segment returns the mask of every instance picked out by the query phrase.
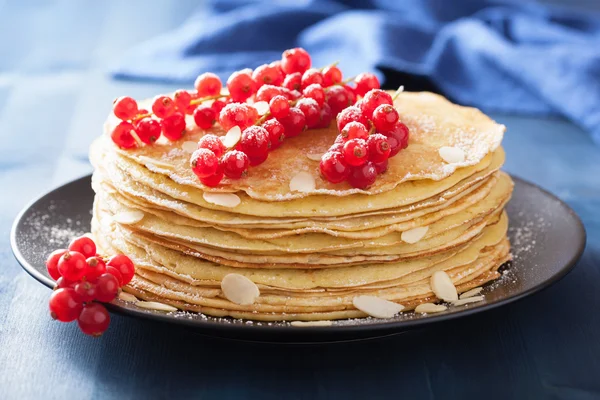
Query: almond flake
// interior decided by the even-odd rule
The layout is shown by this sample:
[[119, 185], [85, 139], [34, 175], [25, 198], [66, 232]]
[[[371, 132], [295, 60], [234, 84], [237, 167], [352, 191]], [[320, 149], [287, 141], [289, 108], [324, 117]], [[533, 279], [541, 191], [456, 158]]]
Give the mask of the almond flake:
[[314, 177], [310, 174], [306, 172], [302, 171], [295, 175], [291, 180], [289, 186], [291, 191], [310, 192], [315, 190], [316, 185]]
[[144, 217], [144, 213], [138, 210], [133, 211], [128, 211], [120, 212], [114, 215], [113, 216], [113, 220], [121, 224], [134, 224], [141, 221]]
[[314, 161], [320, 161], [324, 153], [320, 154], [307, 154], [307, 158]]
[[358, 309], [373, 317], [380, 318], [391, 318], [404, 309], [404, 306], [375, 296], [361, 295], [353, 298], [353, 305]]
[[234, 273], [226, 275], [221, 282], [221, 288], [224, 295], [228, 300], [236, 304], [243, 305], [250, 305], [255, 302], [256, 298], [260, 296], [260, 292], [256, 284], [249, 279], [242, 275]]
[[138, 299], [133, 295], [129, 293], [122, 291], [118, 294], [119, 299], [130, 302], [138, 302]]
[[182, 144], [181, 148], [186, 152], [190, 153], [194, 153], [198, 148], [198, 143], [193, 141], [186, 141]]
[[423, 226], [425, 227], [419, 227], [415, 228], [402, 232], [401, 237], [402, 241], [407, 242], [405, 243], [413, 244], [419, 242], [426, 234], [428, 230], [428, 226]]
[[289, 324], [292, 326], [299, 327], [304, 327], [323, 326], [332, 326], [332, 323], [333, 324], [331, 320], [323, 320], [321, 321], [293, 321]]
[[270, 111], [269, 103], [268, 103], [265, 101], [260, 101], [255, 103], [254, 102], [253, 106], [257, 111], [260, 116], [264, 115], [268, 112]]
[[108, 194], [114, 194], [118, 192], [113, 188], [107, 184], [105, 183], [101, 183], [101, 186], [104, 192]]
[[463, 293], [459, 296], [460, 299], [464, 299], [472, 297], [480, 293], [483, 289], [482, 287], [477, 287]]
[[457, 147], [452, 147], [444, 146], [439, 149], [439, 154], [442, 159], [448, 163], [461, 163], [465, 161], [465, 154], [463, 150]]
[[234, 208], [240, 204], [241, 200], [236, 194], [230, 193], [218, 193], [204, 192], [203, 195], [204, 200], [210, 203], [221, 206], [230, 208]]
[[231, 148], [235, 147], [241, 138], [241, 130], [239, 126], [233, 126], [226, 134], [226, 135], [221, 137], [221, 141], [222, 141], [226, 148]]
[[473, 296], [471, 297], [465, 298], [458, 300], [452, 302], [452, 303], [454, 306], [458, 306], [470, 303], [478, 302], [484, 300], [484, 296]]
[[444, 311], [448, 308], [447, 307], [443, 305], [439, 305], [431, 303], [422, 303], [415, 308], [415, 313], [435, 313]]
[[139, 156], [138, 159], [147, 166], [149, 164], [156, 167], [160, 167], [168, 169], [175, 169], [174, 165], [148, 157], [144, 156]]
[[151, 301], [138, 301], [134, 304], [139, 307], [158, 311], [170, 312], [174, 312], [178, 310], [178, 309], [172, 306], [163, 303]]
[[449, 302], [458, 300], [458, 296], [456, 288], [448, 274], [444, 271], [436, 271], [431, 278], [431, 286], [434, 293], [437, 297], [445, 301]]

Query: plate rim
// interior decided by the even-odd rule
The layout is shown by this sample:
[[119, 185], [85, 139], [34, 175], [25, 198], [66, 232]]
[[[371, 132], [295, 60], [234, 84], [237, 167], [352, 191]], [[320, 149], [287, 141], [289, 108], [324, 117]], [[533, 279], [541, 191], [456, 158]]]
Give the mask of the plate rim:
[[[110, 311], [118, 314], [186, 326], [207, 332], [220, 331], [230, 334], [251, 332], [256, 335], [264, 332], [270, 334], [295, 334], [300, 333], [317, 335], [322, 334], [332, 335], [337, 333], [356, 334], [372, 333], [374, 337], [415, 328], [424, 325], [446, 321], [469, 316], [494, 309], [517, 301], [546, 289], [563, 278], [573, 270], [583, 255], [587, 242], [587, 233], [584, 225], [577, 213], [564, 201], [552, 193], [536, 184], [511, 174], [512, 179], [540, 191], [547, 196], [558, 202], [570, 215], [575, 221], [580, 238], [578, 247], [566, 264], [557, 274], [537, 285], [519, 294], [481, 305], [465, 308], [461, 310], [446, 314], [433, 315], [423, 318], [367, 324], [295, 327], [288, 325], [268, 325], [267, 321], [259, 325], [247, 325], [243, 323], [225, 323], [195, 319], [177, 318], [169, 314], [142, 309], [129, 309], [113, 303], [105, 304]], [[87, 174], [50, 189], [39, 195], [29, 202], [19, 211], [14, 220], [10, 232], [10, 244], [12, 252], [17, 261], [28, 274], [48, 288], [53, 289], [54, 281], [44, 275], [28, 262], [20, 250], [17, 243], [17, 230], [26, 213], [38, 202], [69, 185], [77, 184], [81, 181], [90, 181], [92, 174]]]

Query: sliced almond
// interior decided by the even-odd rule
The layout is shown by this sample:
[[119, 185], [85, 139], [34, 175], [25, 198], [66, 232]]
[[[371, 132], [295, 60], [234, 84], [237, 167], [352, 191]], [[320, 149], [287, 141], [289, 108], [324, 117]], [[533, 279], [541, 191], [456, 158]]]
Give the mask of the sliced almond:
[[226, 135], [221, 137], [221, 141], [222, 141], [226, 148], [231, 148], [235, 147], [241, 138], [241, 130], [239, 126], [235, 126], [231, 128], [230, 128]]
[[461, 294], [460, 294], [459, 298], [462, 299], [464, 299], [472, 297], [480, 293], [483, 289], [482, 287], [477, 287], [468, 291]]
[[253, 106], [257, 111], [260, 116], [264, 115], [268, 112], [270, 111], [269, 103], [268, 103], [265, 101], [260, 101], [255, 103], [254, 102]]
[[172, 164], [168, 163], [162, 161], [156, 160], [152, 158], [144, 156], [139, 156], [138, 159], [147, 166], [149, 164], [158, 167], [168, 169], [173, 169], [176, 167]]
[[172, 306], [163, 303], [151, 301], [138, 301], [134, 304], [139, 307], [158, 311], [171, 312], [177, 311], [178, 309]]
[[402, 232], [401, 237], [402, 241], [407, 242], [405, 243], [413, 244], [418, 242], [425, 236], [428, 231], [428, 226], [423, 226], [425, 227], [419, 227], [415, 228]]
[[375, 296], [361, 295], [353, 298], [353, 305], [358, 309], [373, 317], [380, 318], [391, 318], [404, 309], [403, 305], [386, 300]]
[[307, 158], [314, 161], [321, 161], [321, 159], [323, 155], [323, 153], [321, 154], [307, 154]]
[[289, 186], [291, 191], [307, 192], [311, 192], [315, 190], [316, 185], [314, 177], [310, 173], [302, 171], [295, 175], [291, 180]]
[[134, 224], [141, 221], [144, 217], [144, 213], [138, 210], [128, 211], [120, 212], [114, 215], [113, 216], [113, 220], [121, 224]]
[[192, 153], [194, 153], [198, 148], [198, 143], [193, 141], [186, 141], [182, 144], [181, 148], [185, 151], [191, 154]]
[[134, 302], [134, 303], [138, 301], [138, 299], [133, 295], [129, 293], [122, 291], [121, 291], [118, 296], [119, 298], [120, 299], [125, 301]]
[[241, 199], [236, 194], [230, 193], [218, 193], [204, 192], [203, 196], [204, 200], [210, 203], [224, 207], [233, 208], [237, 206], [241, 203]]
[[444, 305], [440, 305], [432, 303], [423, 303], [419, 305], [414, 309], [415, 313], [435, 313], [444, 311], [448, 308]]
[[114, 194], [118, 192], [114, 189], [114, 188], [109, 185], [105, 183], [101, 183], [101, 187], [105, 193], [110, 194]]
[[323, 326], [332, 326], [332, 323], [333, 324], [331, 320], [325, 320], [321, 321], [293, 321], [289, 324], [296, 327], [304, 327]]
[[478, 302], [483, 300], [486, 298], [483, 296], [471, 296], [473, 297], [464, 298], [454, 301], [451, 303], [455, 306], [458, 306], [470, 303]]
[[461, 148], [455, 147], [444, 146], [439, 149], [439, 154], [443, 160], [449, 163], [461, 163], [465, 161], [465, 153]]
[[431, 286], [434, 293], [437, 297], [445, 301], [451, 302], [458, 300], [458, 296], [456, 288], [448, 274], [444, 271], [436, 271], [431, 278]]
[[234, 273], [232, 273], [225, 276], [221, 282], [221, 288], [225, 297], [233, 303], [241, 305], [252, 305], [260, 295], [259, 289], [256, 284], [249, 279], [242, 275]]

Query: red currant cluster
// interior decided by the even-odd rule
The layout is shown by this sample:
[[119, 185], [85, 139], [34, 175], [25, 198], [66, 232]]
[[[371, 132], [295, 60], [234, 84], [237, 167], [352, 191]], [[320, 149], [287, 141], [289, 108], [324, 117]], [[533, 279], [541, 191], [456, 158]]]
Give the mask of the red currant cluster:
[[105, 307], [98, 302], [110, 302], [115, 299], [121, 287], [130, 282], [134, 275], [135, 269], [133, 262], [125, 255], [115, 255], [106, 261], [96, 253], [96, 245], [90, 237], [82, 236], [73, 240], [67, 249], [60, 249], [51, 253], [47, 259], [46, 266], [49, 274], [56, 282], [55, 290], [50, 298], [49, 305], [52, 318], [64, 322], [78, 321], [79, 328], [86, 334], [94, 336], [99, 336], [107, 329], [110, 322], [110, 317]]
[[345, 108], [337, 115], [337, 128], [340, 133], [334, 143], [322, 157], [320, 164], [320, 170], [323, 177], [333, 183], [346, 181], [355, 188], [366, 189], [374, 183], [378, 175], [386, 171], [388, 166], [388, 158], [394, 156], [401, 150], [408, 146], [409, 131], [406, 125], [400, 122], [399, 114], [393, 106], [393, 97], [388, 93], [379, 89], [371, 89], [356, 105]]

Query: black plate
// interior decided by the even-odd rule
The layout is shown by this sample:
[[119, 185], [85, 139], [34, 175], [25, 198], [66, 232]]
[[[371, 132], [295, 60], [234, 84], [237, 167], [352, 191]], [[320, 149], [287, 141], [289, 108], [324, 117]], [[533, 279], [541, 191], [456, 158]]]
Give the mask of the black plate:
[[[540, 290], [561, 279], [574, 267], [585, 247], [586, 235], [583, 225], [573, 210], [555, 196], [536, 186], [520, 179], [514, 178], [516, 184], [513, 197], [507, 207], [510, 221], [509, 233], [514, 260], [503, 269], [503, 277], [484, 288], [485, 300], [481, 302], [459, 307], [451, 307], [445, 312], [426, 316], [409, 313], [390, 320], [364, 319], [338, 321], [327, 327], [294, 327], [284, 323], [261, 323], [223, 318], [212, 318], [198, 314], [182, 313], [165, 313], [138, 308], [133, 304], [118, 300], [109, 306], [111, 311], [126, 315], [152, 319], [192, 327], [202, 334], [253, 341], [296, 342], [314, 342], [343, 341], [386, 336], [427, 324], [465, 316], [484, 311], [515, 301]], [[94, 195], [90, 185], [91, 176], [86, 176], [58, 188], [44, 195], [27, 206], [16, 218], [11, 233], [11, 245], [15, 256], [24, 269], [37, 280], [49, 287], [53, 287], [53, 281], [47, 274], [44, 261], [47, 254], [55, 249], [65, 247], [71, 238], [90, 230], [91, 208]]]

